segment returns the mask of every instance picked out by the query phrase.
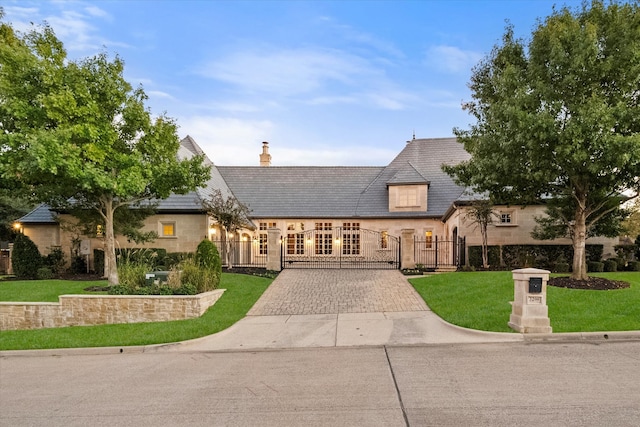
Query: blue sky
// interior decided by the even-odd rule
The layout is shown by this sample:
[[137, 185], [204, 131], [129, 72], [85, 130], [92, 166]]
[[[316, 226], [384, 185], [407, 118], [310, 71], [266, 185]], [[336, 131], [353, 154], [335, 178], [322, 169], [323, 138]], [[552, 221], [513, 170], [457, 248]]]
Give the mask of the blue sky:
[[452, 136], [452, 127], [467, 128], [473, 119], [461, 109], [462, 102], [470, 100], [468, 85], [472, 67], [500, 41], [507, 19], [520, 37], [528, 38], [538, 19], [550, 15], [553, 5], [577, 8], [581, 1], [514, 0], [282, 1], [50, 1], [6, 0], [0, 3], [5, 12], [5, 20], [19, 30], [28, 30], [30, 23], [48, 22], [67, 49], [70, 59], [83, 58], [104, 51], [125, 61], [125, 78], [135, 86], [142, 84], [149, 97], [147, 105], [156, 115], [164, 112], [178, 121], [180, 138], [190, 134], [217, 165], [258, 165], [262, 141], [269, 141], [273, 165], [387, 165], [413, 135], [424, 138]]

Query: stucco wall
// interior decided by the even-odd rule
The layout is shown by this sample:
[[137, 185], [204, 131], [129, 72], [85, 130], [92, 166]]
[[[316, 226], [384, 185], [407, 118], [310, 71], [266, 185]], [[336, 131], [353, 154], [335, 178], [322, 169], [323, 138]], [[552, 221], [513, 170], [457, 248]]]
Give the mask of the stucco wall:
[[60, 295], [58, 303], [12, 302], [0, 302], [0, 330], [36, 329], [71, 326], [168, 321], [195, 318], [200, 316], [221, 297], [225, 289], [220, 289], [193, 296], [140, 296], [118, 295]]

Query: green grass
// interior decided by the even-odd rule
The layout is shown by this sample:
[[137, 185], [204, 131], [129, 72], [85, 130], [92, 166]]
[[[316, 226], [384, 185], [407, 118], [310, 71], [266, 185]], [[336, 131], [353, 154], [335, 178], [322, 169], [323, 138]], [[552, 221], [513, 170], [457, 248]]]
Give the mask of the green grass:
[[177, 342], [213, 334], [229, 327], [245, 316], [248, 311], [271, 283], [273, 279], [244, 275], [223, 273], [220, 288], [227, 289], [222, 297], [199, 318], [187, 320], [164, 322], [69, 327], [18, 331], [3, 331], [0, 337], [0, 350], [41, 349], [87, 347], [103, 347], [144, 345]]
[[58, 296], [66, 294], [98, 294], [106, 292], [91, 292], [83, 290], [90, 286], [106, 286], [107, 281], [80, 281], [58, 280], [14, 280], [0, 282], [0, 301], [23, 302], [58, 302]]
[[[511, 311], [514, 287], [511, 272], [462, 272], [428, 276], [409, 280], [434, 312], [450, 323], [468, 328], [500, 332], [513, 332], [507, 325]], [[627, 289], [605, 291], [579, 290], [551, 287], [547, 287], [547, 300], [550, 321], [554, 332], [583, 332], [640, 330], [640, 272], [619, 272], [598, 274], [597, 276], [629, 282], [632, 286]]]

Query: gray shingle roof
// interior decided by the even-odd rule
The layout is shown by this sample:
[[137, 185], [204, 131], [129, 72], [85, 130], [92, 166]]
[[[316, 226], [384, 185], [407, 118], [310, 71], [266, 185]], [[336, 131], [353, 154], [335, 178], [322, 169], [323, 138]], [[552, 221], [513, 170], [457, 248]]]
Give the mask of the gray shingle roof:
[[304, 218], [353, 217], [357, 215], [358, 201], [362, 192], [367, 186], [385, 168], [379, 167], [230, 167], [217, 166], [220, 173], [238, 200], [250, 207], [252, 217], [261, 218]]
[[[408, 142], [404, 148], [367, 189], [361, 198], [358, 212], [359, 216], [388, 217], [442, 217], [450, 206], [462, 193], [464, 188], [457, 185], [452, 180], [441, 168], [442, 164], [456, 164], [471, 157], [457, 141], [456, 138], [434, 138], [432, 139], [414, 139]], [[429, 182], [427, 212], [388, 212], [388, 202], [387, 183], [393, 180], [395, 176], [409, 176], [415, 173], [410, 169], [412, 169]]]
[[46, 204], [42, 204], [33, 209], [33, 210], [17, 220], [17, 222], [23, 223], [38, 224], [52, 224], [56, 223], [55, 215], [49, 208]]
[[[442, 163], [455, 164], [470, 157], [455, 138], [413, 139], [387, 167], [216, 167], [235, 196], [252, 209], [252, 216], [258, 218], [362, 217], [388, 218], [403, 217], [441, 217], [462, 192], [463, 188], [458, 186], [441, 169]], [[424, 212], [389, 212], [388, 197], [388, 185], [429, 184], [428, 209]]]

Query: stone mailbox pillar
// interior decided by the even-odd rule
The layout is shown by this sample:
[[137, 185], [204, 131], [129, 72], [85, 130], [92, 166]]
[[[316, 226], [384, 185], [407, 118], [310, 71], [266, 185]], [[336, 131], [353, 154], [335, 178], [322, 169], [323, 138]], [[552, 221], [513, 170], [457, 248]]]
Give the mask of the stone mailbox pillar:
[[412, 269], [416, 267], [414, 252], [414, 229], [401, 229], [401, 252], [400, 269]]
[[514, 285], [514, 300], [512, 303], [512, 311], [508, 325], [517, 332], [526, 333], [551, 333], [552, 329], [550, 325], [550, 320], [548, 316], [548, 307], [546, 302], [547, 284], [550, 271], [531, 268], [512, 270]]
[[281, 271], [282, 266], [281, 259], [282, 254], [281, 247], [281, 243], [280, 230], [276, 228], [271, 228], [267, 230], [267, 260], [266, 269], [273, 271]]

